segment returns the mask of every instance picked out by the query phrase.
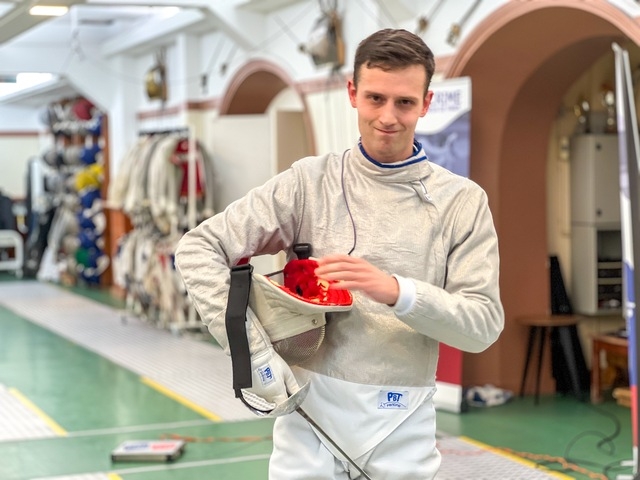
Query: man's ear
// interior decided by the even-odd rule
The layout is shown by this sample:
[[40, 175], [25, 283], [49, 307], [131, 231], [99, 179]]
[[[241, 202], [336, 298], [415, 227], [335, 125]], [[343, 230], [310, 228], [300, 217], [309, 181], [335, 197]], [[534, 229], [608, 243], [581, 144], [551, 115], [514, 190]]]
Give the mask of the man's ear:
[[353, 82], [353, 80], [349, 80], [347, 84], [347, 86], [350, 102], [352, 107], [356, 108], [356, 92], [357, 94], [356, 88]]
[[420, 116], [422, 117], [425, 116], [428, 110], [432, 100], [433, 96], [433, 91], [429, 90], [425, 96], [423, 100], [423, 104], [422, 109]]

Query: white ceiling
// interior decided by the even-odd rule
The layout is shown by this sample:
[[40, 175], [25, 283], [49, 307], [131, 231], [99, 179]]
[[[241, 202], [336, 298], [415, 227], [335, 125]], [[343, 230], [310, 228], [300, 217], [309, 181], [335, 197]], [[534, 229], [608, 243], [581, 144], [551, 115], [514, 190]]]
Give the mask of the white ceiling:
[[[226, 6], [232, 4], [234, 8], [264, 14], [294, 3], [299, 0], [236, 0], [231, 2], [223, 0], [36, 0], [0, 0], [0, 45], [23, 40], [38, 41], [46, 37], [52, 25], [69, 24], [74, 21], [76, 27], [106, 38], [134, 25], [157, 16], [162, 16], [167, 9], [178, 8], [182, 10], [209, 9], [215, 13], [217, 5]], [[60, 18], [32, 16], [28, 12], [32, 5], [54, 5], [70, 6], [70, 13]]]
[[[116, 55], [123, 52], [132, 53], [140, 52], [153, 47], [168, 33], [167, 28], [186, 31], [211, 31], [221, 30], [239, 44], [248, 46], [251, 40], [246, 34], [246, 28], [238, 24], [246, 15], [265, 14], [301, 0], [0, 0], [0, 54], [4, 54], [6, 58], [16, 58], [12, 52], [19, 56], [31, 51], [37, 56], [39, 47], [55, 44], [68, 44], [70, 49], [75, 35], [85, 42], [100, 44], [104, 55]], [[22, 92], [2, 96], [2, 84], [0, 84], [0, 103], [16, 103], [22, 105], [41, 105], [49, 99], [73, 94], [73, 88], [63, 80], [54, 80], [35, 88], [30, 87]], [[28, 9], [35, 4], [44, 5], [65, 5], [70, 7], [69, 12], [61, 17], [36, 17], [29, 14]], [[0, 64], [0, 77], [11, 77], [19, 73], [10, 65]], [[164, 29], [158, 27], [163, 19], [165, 25], [172, 24]], [[229, 16], [229, 5], [235, 13]]]
[[[31, 0], [0, 0], [0, 49], [10, 44], [27, 42], [34, 43], [46, 41], [53, 26], [66, 24], [70, 25], [72, 21], [77, 22], [76, 26], [83, 28], [87, 27], [95, 31], [101, 30], [104, 35], [108, 28], [142, 19], [149, 15], [153, 14], [153, 9], [149, 7], [119, 6], [103, 6], [90, 0], [52, 0], [35, 2]], [[52, 17], [34, 16], [29, 14], [29, 8], [35, 4], [52, 4], [70, 6], [70, 12], [62, 17]]]

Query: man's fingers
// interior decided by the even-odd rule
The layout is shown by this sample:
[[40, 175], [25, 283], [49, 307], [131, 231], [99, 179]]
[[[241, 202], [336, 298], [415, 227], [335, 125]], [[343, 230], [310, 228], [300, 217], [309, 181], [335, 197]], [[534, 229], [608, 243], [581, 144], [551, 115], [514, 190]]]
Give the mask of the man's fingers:
[[328, 255], [317, 260], [319, 266], [315, 269], [315, 273], [318, 277], [336, 283], [329, 283], [329, 289], [342, 289], [361, 292], [378, 302], [392, 305], [397, 301], [398, 293], [398, 283], [392, 276], [386, 274], [362, 258], [339, 255]]
[[346, 274], [351, 273], [360, 273], [369, 269], [370, 269], [369, 264], [360, 259], [351, 257], [344, 255], [330, 255], [317, 260], [319, 266], [315, 269], [315, 274], [320, 277], [330, 279], [338, 279], [336, 278], [330, 278], [327, 276], [337, 273], [342, 273]]

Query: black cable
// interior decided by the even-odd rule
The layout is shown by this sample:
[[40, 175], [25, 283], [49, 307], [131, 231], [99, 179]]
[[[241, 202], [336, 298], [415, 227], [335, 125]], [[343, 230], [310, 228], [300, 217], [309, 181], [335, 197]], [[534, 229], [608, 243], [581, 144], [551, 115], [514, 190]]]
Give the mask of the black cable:
[[599, 463], [570, 457], [570, 451], [577, 442], [583, 438], [590, 436], [595, 436], [600, 438], [596, 445], [597, 450], [605, 453], [610, 456], [615, 453], [615, 447], [613, 440], [619, 436], [621, 431], [621, 423], [615, 415], [595, 406], [592, 404], [587, 404], [588, 407], [600, 414], [611, 419], [614, 425], [614, 430], [612, 434], [607, 435], [602, 432], [594, 430], [590, 430], [584, 431], [574, 437], [566, 446], [564, 458], [571, 463], [583, 465], [589, 465], [595, 467], [602, 468], [603, 474], [606, 476], [607, 465], [604, 466]]
[[351, 255], [354, 250], [355, 250], [357, 242], [357, 238], [355, 222], [350, 208], [346, 193], [344, 178], [345, 159], [346, 155], [349, 150], [348, 149], [343, 152], [341, 163], [341, 184], [342, 188], [343, 196], [348, 214], [351, 221], [353, 232], [353, 244], [347, 255]]
[[[571, 449], [578, 440], [590, 435], [595, 435], [601, 437], [597, 444], [597, 449], [611, 456], [615, 451], [615, 446], [612, 441], [621, 434], [621, 424], [617, 417], [613, 414], [597, 408], [591, 404], [587, 404], [588, 407], [605, 416], [612, 419], [615, 428], [613, 433], [607, 435], [599, 431], [584, 431], [575, 436], [569, 443], [565, 449], [565, 453], [563, 457], [557, 457], [563, 459], [566, 463], [578, 466], [586, 466], [595, 467], [601, 470], [603, 476], [609, 478], [608, 471], [615, 469], [624, 469], [628, 467], [622, 466], [620, 460], [615, 461], [604, 465], [600, 463], [586, 460], [571, 458], [569, 455]], [[569, 468], [553, 468], [552, 465], [557, 462], [552, 459], [535, 460], [537, 465], [543, 466], [555, 472], [563, 472], [572, 473], [576, 471]], [[604, 445], [608, 446], [608, 450], [603, 450]]]
[[626, 466], [621, 464], [621, 461], [616, 461], [605, 465], [603, 468], [603, 474], [609, 479], [614, 480], [618, 478], [620, 472], [627, 472], [631, 473], [632, 466]]

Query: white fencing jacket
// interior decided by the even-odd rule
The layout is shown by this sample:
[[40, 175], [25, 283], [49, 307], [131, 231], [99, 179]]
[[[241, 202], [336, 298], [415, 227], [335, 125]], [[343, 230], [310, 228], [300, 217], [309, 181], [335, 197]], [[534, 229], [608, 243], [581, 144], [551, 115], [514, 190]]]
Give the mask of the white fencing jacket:
[[[390, 306], [377, 303], [358, 292], [353, 292], [354, 302], [351, 311], [331, 314], [328, 320], [325, 339], [318, 352], [297, 370], [299, 375], [326, 377], [332, 389], [342, 385], [352, 385], [355, 391], [367, 390], [371, 396], [385, 388], [419, 388], [427, 398], [435, 385], [439, 341], [468, 352], [482, 352], [497, 339], [504, 325], [504, 314], [499, 295], [499, 261], [497, 237], [485, 192], [474, 182], [429, 162], [420, 145], [416, 143], [415, 155], [404, 161], [392, 164], [380, 164], [369, 158], [359, 144], [346, 152], [304, 158], [184, 235], [176, 250], [176, 264], [200, 316], [218, 342], [228, 350], [225, 328], [225, 311], [229, 286], [229, 268], [243, 258], [286, 251], [289, 258], [295, 258], [291, 249], [295, 243], [311, 243], [315, 257], [352, 251], [351, 255], [364, 258], [383, 271], [401, 277], [400, 287], [408, 281], [415, 287], [415, 302], [399, 314]], [[310, 405], [327, 400], [313, 397], [313, 388], [307, 401]], [[335, 392], [335, 402], [339, 402], [342, 392]]]

